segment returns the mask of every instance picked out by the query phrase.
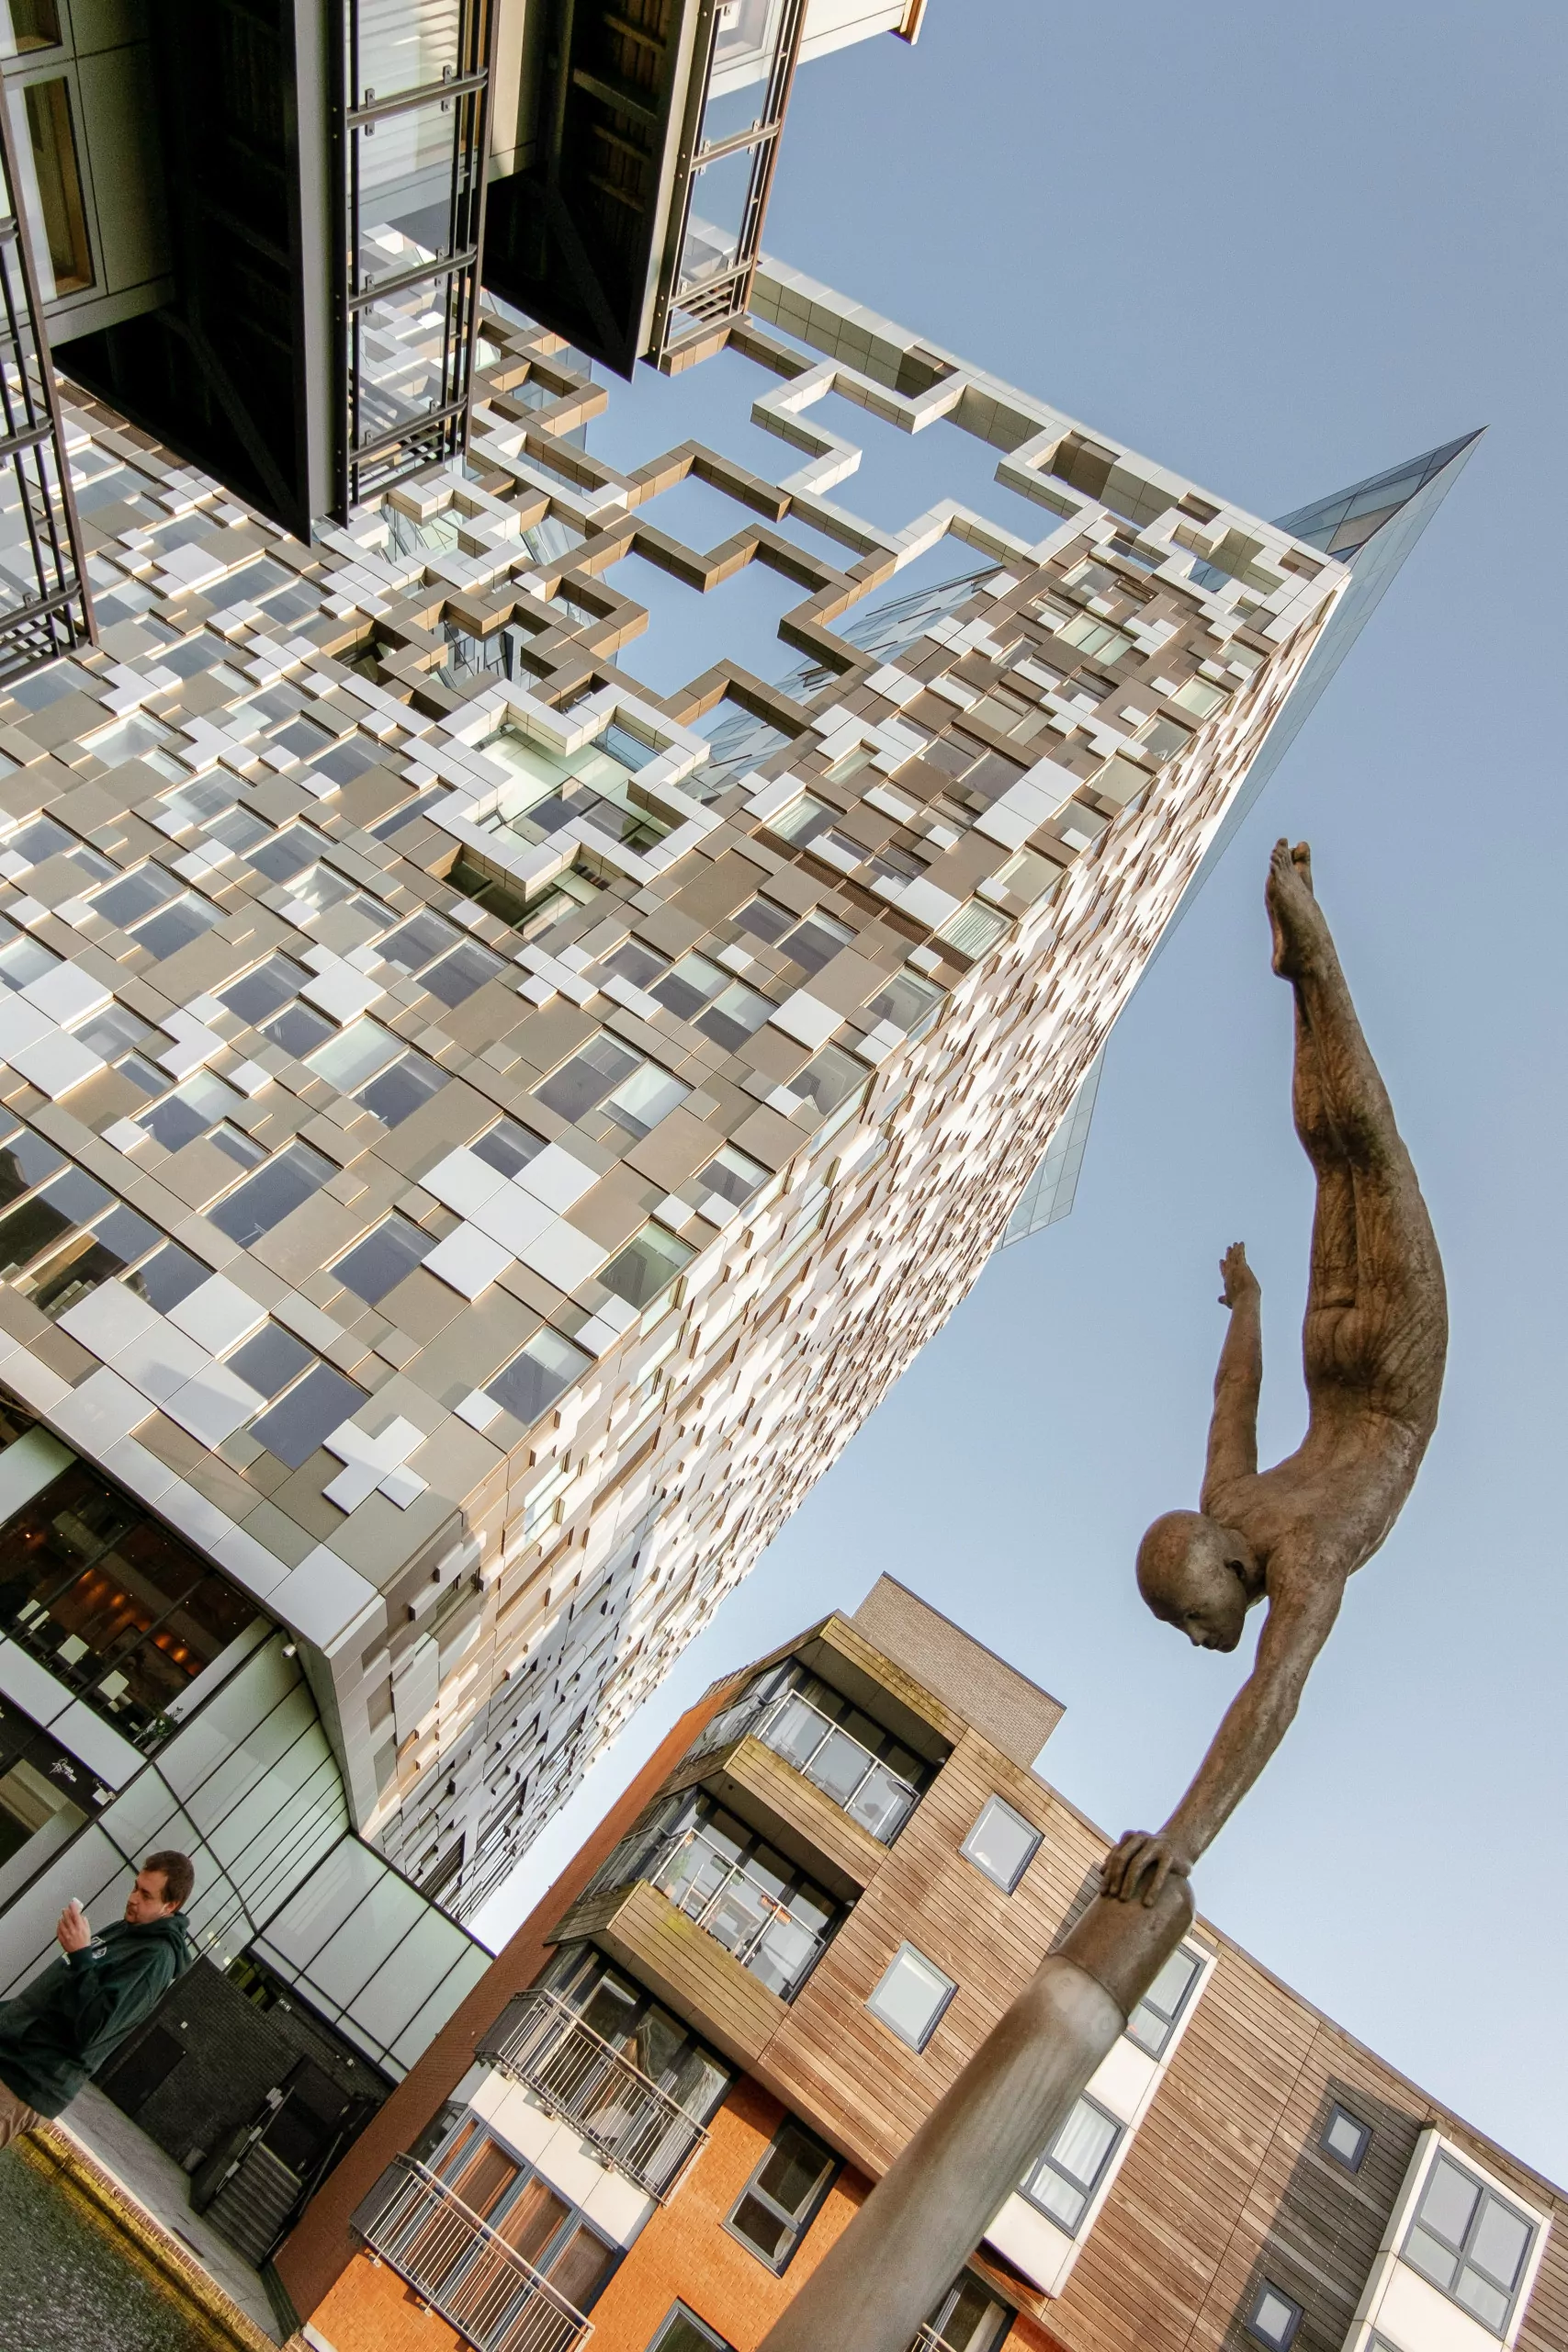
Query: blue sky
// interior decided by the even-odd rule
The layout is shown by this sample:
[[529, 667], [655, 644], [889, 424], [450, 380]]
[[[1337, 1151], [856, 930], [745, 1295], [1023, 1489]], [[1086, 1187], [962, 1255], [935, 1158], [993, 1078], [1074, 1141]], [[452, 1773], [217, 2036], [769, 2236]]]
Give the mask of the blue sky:
[[[767, 234], [770, 251], [1261, 514], [1273, 514], [1482, 423], [1482, 447], [1115, 1035], [1073, 1218], [998, 1259], [479, 1922], [492, 1941], [510, 1930], [678, 1713], [709, 1681], [894, 1573], [1055, 1692], [1069, 1711], [1043, 1759], [1049, 1777], [1111, 1834], [1165, 1817], [1247, 1662], [1193, 1653], [1144, 1611], [1131, 1577], [1137, 1536], [1158, 1510], [1195, 1500], [1221, 1313], [1214, 1261], [1243, 1236], [1266, 1288], [1265, 1446], [1274, 1457], [1297, 1442], [1310, 1179], [1289, 1125], [1289, 995], [1269, 975], [1260, 892], [1267, 846], [1280, 831], [1313, 840], [1322, 896], [1431, 1205], [1450, 1274], [1453, 1338], [1442, 1420], [1419, 1486], [1390, 1543], [1359, 1577], [1283, 1750], [1198, 1874], [1201, 1907], [1273, 1970], [1461, 2113], [1560, 2181], [1568, 2177], [1568, 2058], [1548, 2016], [1568, 1925], [1562, 1855], [1568, 1594], [1561, 1466], [1565, 1413], [1563, 677], [1562, 11], [1492, 2], [1375, 9], [1328, 0], [1303, 12], [1211, 0], [1073, 11], [1028, 0], [933, 0], [916, 50], [882, 39], [800, 74]], [[691, 431], [731, 360], [638, 391], [627, 424], [590, 436], [607, 456], [646, 455]], [[872, 445], [845, 503], [894, 510], [929, 457]]]

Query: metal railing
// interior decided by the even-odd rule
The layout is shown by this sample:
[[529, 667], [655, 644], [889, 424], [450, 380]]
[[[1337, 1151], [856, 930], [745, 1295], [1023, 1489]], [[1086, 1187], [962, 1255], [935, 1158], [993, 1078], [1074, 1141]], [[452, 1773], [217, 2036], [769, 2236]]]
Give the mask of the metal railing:
[[398, 2177], [390, 2193], [374, 2211], [362, 2208], [354, 2223], [367, 2246], [400, 2276], [421, 2299], [479, 2352], [575, 2352], [592, 2332], [591, 2323], [489, 2224], [464, 2203], [446, 2184], [415, 2159], [400, 2154], [390, 2169]]
[[919, 1803], [919, 1792], [797, 1689], [790, 1689], [761, 1703], [743, 1701], [713, 1720], [689, 1751], [696, 1758], [750, 1735], [794, 1767], [878, 1841], [890, 1845]]
[[828, 1938], [794, 1917], [788, 1905], [741, 1864], [731, 1860], [699, 1829], [682, 1832], [651, 1858], [641, 1875], [783, 1998], [792, 1998], [824, 1949]]
[[687, 2165], [709, 2137], [706, 2127], [582, 2020], [566, 2001], [543, 1987], [517, 1995], [479, 2043], [475, 2054], [533, 2090], [552, 2112], [570, 2120], [612, 2165], [648, 2194], [663, 2202], [672, 2192]]
[[96, 630], [65, 445], [65, 432], [28, 231], [18, 209], [24, 176], [19, 168], [9, 111], [0, 104], [0, 535], [10, 560], [0, 571], [0, 684], [5, 684], [82, 644], [96, 644]]

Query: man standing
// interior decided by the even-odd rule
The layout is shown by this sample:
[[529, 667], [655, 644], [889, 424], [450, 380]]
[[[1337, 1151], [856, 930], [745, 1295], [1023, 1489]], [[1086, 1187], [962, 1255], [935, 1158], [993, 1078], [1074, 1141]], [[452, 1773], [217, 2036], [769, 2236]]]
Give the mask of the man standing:
[[105, 2064], [194, 1958], [183, 1909], [194, 1886], [194, 1866], [181, 1852], [153, 1853], [140, 1871], [120, 1920], [94, 1936], [79, 1901], [71, 1901], [55, 1930], [63, 1956], [42, 1972], [17, 1998], [0, 2005], [0, 2148], [44, 2118], [58, 2118], [86, 2080]]

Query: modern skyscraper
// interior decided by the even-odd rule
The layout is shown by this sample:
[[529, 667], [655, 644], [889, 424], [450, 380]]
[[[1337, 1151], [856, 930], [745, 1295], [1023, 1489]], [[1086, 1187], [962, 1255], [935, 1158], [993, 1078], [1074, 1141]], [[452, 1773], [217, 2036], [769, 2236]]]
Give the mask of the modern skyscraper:
[[[1339, 561], [777, 264], [764, 265], [722, 355], [664, 398], [735, 399], [733, 447], [682, 433], [626, 470], [583, 446], [608, 397], [554, 334], [488, 311], [467, 458], [380, 493], [307, 548], [102, 409], [68, 391], [64, 421], [102, 645], [19, 680], [0, 709], [0, 982], [6, 1138], [0, 1382], [15, 1402], [1, 1596], [0, 1690], [92, 1778], [91, 1805], [17, 1821], [0, 1920], [4, 1983], [36, 1965], [66, 1891], [108, 1888], [129, 1857], [89, 1816], [220, 1714], [249, 1654], [297, 1660], [338, 1777], [283, 1886], [202, 1858], [223, 1903], [220, 1956], [260, 1954], [269, 1919], [339, 1838], [343, 1902], [375, 1877], [359, 1841], [459, 1916], [470, 1916], [980, 1272], [1008, 1215], [1355, 583]], [[892, 525], [847, 504], [857, 411], [887, 449], [943, 452]], [[400, 2066], [415, 2016], [371, 2031], [323, 1984], [310, 1996]], [[792, 669], [727, 591], [771, 582]], [[643, 655], [680, 618], [675, 680]], [[793, 453], [773, 481], [748, 415]]]
[[[317, 2352], [750, 2352], [1097, 1886], [1107, 1841], [1042, 1778], [1036, 1759], [1062, 1712], [1055, 1700], [887, 1577], [851, 1616], [835, 1615], [713, 1690], [682, 1721], [307, 2210], [276, 2265]], [[1562, 2193], [1428, 2096], [1276, 1979], [1210, 1921], [1198, 1920], [932, 2312], [910, 2352], [1543, 2352], [1561, 2344], [1568, 2271]]]

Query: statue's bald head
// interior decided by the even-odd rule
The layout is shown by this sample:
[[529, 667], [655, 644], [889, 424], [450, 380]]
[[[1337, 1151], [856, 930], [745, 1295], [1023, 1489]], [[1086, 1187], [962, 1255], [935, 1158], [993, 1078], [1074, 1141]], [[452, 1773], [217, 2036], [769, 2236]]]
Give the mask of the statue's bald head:
[[1138, 1549], [1136, 1569], [1139, 1588], [1153, 1613], [1184, 1632], [1196, 1645], [1230, 1651], [1239, 1643], [1248, 1608], [1263, 1590], [1262, 1574], [1249, 1546], [1237, 1532], [1199, 1512], [1179, 1510], [1164, 1514], [1150, 1526]]

